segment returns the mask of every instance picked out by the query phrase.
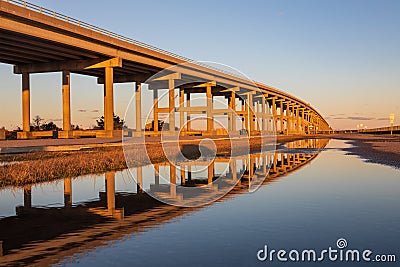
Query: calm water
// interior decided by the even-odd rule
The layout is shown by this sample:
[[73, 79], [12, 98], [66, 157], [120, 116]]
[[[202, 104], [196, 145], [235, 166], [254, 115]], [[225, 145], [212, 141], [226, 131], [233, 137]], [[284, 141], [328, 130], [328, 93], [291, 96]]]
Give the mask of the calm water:
[[[341, 149], [348, 146], [345, 142], [336, 140], [328, 141], [292, 142], [283, 150], [272, 155], [253, 155], [251, 159], [237, 162], [236, 171], [232, 171], [224, 160], [215, 160], [214, 175], [226, 177], [226, 183], [236, 175], [243, 175], [243, 179], [227, 196], [209, 205], [198, 208], [181, 208], [163, 204], [141, 193], [128, 171], [69, 179], [23, 188], [9, 188], [0, 191], [0, 238], [3, 242], [4, 257], [0, 257], [0, 266], [14, 266], [35, 263], [43, 265], [82, 266], [283, 266], [316, 265], [316, 263], [280, 263], [275, 259], [273, 263], [257, 261], [257, 252], [266, 245], [271, 249], [299, 250], [310, 249], [320, 251], [329, 247], [336, 248], [336, 241], [340, 238], [347, 239], [348, 249], [371, 250], [375, 254], [397, 254], [397, 263], [354, 263], [324, 261], [322, 266], [398, 266], [400, 258], [400, 171], [393, 168], [365, 162], [355, 156], [346, 155]], [[160, 178], [171, 174], [171, 167], [161, 163], [157, 176], [153, 167], [145, 167], [132, 173], [140, 174], [143, 190], [150, 190], [179, 199], [180, 192]], [[249, 183], [246, 178], [253, 165], [262, 171], [264, 163], [274, 163], [265, 183], [254, 193], [248, 193]], [[210, 178], [207, 170], [189, 173], [187, 167], [184, 176], [176, 175], [176, 184], [207, 184]]]

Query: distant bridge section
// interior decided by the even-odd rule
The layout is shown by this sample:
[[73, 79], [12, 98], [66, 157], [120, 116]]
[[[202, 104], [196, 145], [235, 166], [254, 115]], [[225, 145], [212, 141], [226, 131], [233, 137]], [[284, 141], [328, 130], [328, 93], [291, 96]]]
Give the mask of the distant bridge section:
[[[322, 116], [309, 104], [291, 95], [269, 86], [255, 82], [251, 82], [241, 77], [214, 68], [166, 51], [111, 32], [27, 2], [18, 0], [0, 0], [0, 62], [14, 65], [14, 73], [22, 76], [22, 118], [23, 132], [18, 133], [18, 138], [23, 139], [39, 137], [54, 134], [50, 132], [32, 132], [30, 126], [30, 74], [52, 72], [61, 72], [62, 78], [63, 130], [57, 134], [59, 138], [69, 138], [88, 135], [94, 135], [98, 137], [113, 137], [122, 133], [114, 130], [113, 114], [114, 110], [114, 99], [113, 84], [135, 82], [136, 106], [136, 134], [143, 134], [141, 98], [142, 90], [142, 83], [161, 71], [180, 64], [185, 64], [179, 70], [160, 79], [161, 87], [170, 90], [169, 108], [158, 108], [158, 86], [154, 87], [153, 92], [155, 108], [153, 112], [153, 121], [158, 122], [160, 113], [180, 113], [180, 121], [176, 123], [173, 115], [169, 115], [170, 130], [174, 131], [179, 125], [183, 133], [190, 134], [190, 116], [194, 114], [205, 114], [209, 117], [219, 113], [212, 106], [214, 96], [224, 96], [234, 114], [223, 112], [228, 118], [229, 130], [234, 131], [239, 129], [232, 118], [237, 115], [243, 118], [243, 127], [248, 133], [257, 134], [274, 130], [283, 134], [296, 134], [327, 133], [332, 130]], [[70, 92], [71, 88], [70, 73], [76, 73], [98, 78], [98, 84], [104, 84], [104, 131], [76, 131], [71, 129]], [[190, 107], [190, 96], [194, 93], [203, 93], [209, 101], [205, 107]], [[214, 136], [217, 132], [213, 123], [209, 122], [203, 134]], [[155, 122], [151, 130], [153, 135], [161, 134]], [[174, 99], [175, 91], [179, 91], [180, 101], [177, 107]], [[242, 110], [236, 110], [236, 101], [242, 102]], [[177, 87], [185, 80], [188, 85]], [[201, 79], [201, 84], [193, 82]]]

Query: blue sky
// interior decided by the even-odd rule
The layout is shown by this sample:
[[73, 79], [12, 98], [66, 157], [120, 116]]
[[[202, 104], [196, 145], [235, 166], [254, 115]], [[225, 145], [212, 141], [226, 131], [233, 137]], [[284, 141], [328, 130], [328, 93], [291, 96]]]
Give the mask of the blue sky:
[[[400, 124], [400, 1], [329, 1], [325, 0], [313, 1], [154, 1], [133, 1], [129, 0], [97, 1], [90, 0], [48, 1], [31, 0], [31, 2], [84, 21], [159, 47], [196, 60], [220, 62], [238, 69], [253, 79], [278, 88], [305, 100], [318, 109], [335, 129], [354, 128], [361, 123], [371, 128], [388, 125], [390, 113], [396, 113], [396, 124]], [[94, 118], [102, 114], [102, 90], [92, 78], [75, 75], [72, 79], [72, 121], [85, 127], [95, 123]], [[32, 115], [39, 115], [45, 119], [58, 121], [61, 116], [61, 91], [60, 74], [39, 74], [32, 77]], [[12, 74], [12, 66], [0, 65], [1, 84], [0, 99], [0, 126], [11, 128], [21, 125], [20, 96], [20, 81], [18, 76]], [[124, 115], [132, 85], [116, 85], [116, 114]]]

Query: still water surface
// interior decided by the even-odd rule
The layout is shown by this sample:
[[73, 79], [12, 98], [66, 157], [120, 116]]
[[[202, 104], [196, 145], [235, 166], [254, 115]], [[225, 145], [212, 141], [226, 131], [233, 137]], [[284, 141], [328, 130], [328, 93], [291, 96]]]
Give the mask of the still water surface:
[[[400, 171], [393, 168], [365, 162], [355, 156], [347, 155], [341, 149], [349, 146], [343, 141], [326, 141], [320, 140], [313, 143], [293, 143], [273, 156], [278, 160], [255, 155], [254, 163], [260, 168], [263, 162], [274, 162], [265, 183], [254, 193], [247, 192], [248, 185], [244, 178], [227, 196], [216, 202], [200, 208], [180, 208], [162, 204], [143, 194], [138, 193], [138, 188], [128, 171], [63, 180], [24, 188], [8, 188], [0, 191], [0, 238], [3, 242], [4, 257], [0, 257], [0, 266], [14, 266], [35, 263], [42, 265], [81, 266], [282, 266], [317, 265], [309, 263], [294, 263], [262, 262], [257, 261], [257, 252], [266, 245], [271, 249], [299, 250], [312, 249], [319, 251], [331, 247], [336, 248], [336, 241], [340, 238], [346, 238], [349, 248], [362, 250], [369, 249], [378, 254], [395, 254], [400, 261]], [[142, 187], [146, 190], [168, 186], [159, 181], [152, 167], [145, 167], [140, 170], [143, 176]], [[394, 263], [350, 263], [325, 261], [322, 266], [399, 266]], [[229, 168], [216, 160], [213, 173], [229, 177]], [[190, 177], [196, 181], [208, 181], [207, 172], [200, 172]], [[159, 175], [168, 175], [169, 166], [159, 165]], [[248, 172], [249, 165], [244, 165], [237, 168], [238, 175]], [[310, 148], [298, 150], [294, 147], [305, 147]], [[177, 192], [167, 191], [176, 197]]]

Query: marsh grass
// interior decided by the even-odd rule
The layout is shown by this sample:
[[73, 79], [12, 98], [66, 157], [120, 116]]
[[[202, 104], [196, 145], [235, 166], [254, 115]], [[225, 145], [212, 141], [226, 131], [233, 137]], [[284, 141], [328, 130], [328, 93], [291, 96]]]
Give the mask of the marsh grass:
[[[41, 182], [51, 181], [56, 179], [71, 178], [89, 174], [98, 174], [110, 171], [118, 171], [128, 168], [122, 147], [109, 147], [107, 148], [98, 148], [84, 151], [64, 152], [40, 152], [12, 155], [0, 155], [0, 162], [19, 162], [16, 164], [6, 164], [0, 167], [0, 187], [11, 186], [21, 186]], [[163, 148], [167, 154], [175, 153], [174, 148], [164, 147], [159, 143], [153, 142], [154, 143], [143, 145], [138, 145], [130, 148], [128, 152], [134, 156], [129, 158], [129, 167], [143, 166], [152, 163], [157, 163], [167, 161]], [[231, 144], [229, 140], [215, 142], [217, 149], [217, 155], [222, 156], [229, 156], [232, 148]], [[260, 140], [254, 139], [250, 144], [250, 151], [257, 152], [260, 148]], [[198, 144], [198, 141], [194, 141], [193, 144]], [[191, 159], [190, 155], [184, 155]], [[195, 158], [199, 155], [192, 155]]]

